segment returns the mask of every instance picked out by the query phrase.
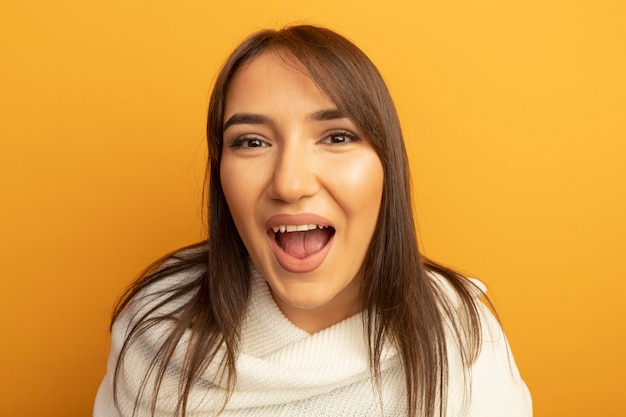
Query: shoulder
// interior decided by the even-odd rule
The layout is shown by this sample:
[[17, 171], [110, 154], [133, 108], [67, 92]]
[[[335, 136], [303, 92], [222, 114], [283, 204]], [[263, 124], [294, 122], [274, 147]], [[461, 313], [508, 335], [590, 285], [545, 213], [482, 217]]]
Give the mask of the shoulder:
[[460, 327], [461, 333], [467, 335], [470, 333], [479, 333], [479, 327], [485, 321], [483, 315], [485, 307], [484, 300], [488, 300], [486, 295], [487, 291], [486, 287], [481, 281], [472, 278], [468, 278], [453, 271], [445, 271], [445, 273], [438, 271], [428, 270], [426, 274], [442, 315], [442, 319], [454, 328]]
[[445, 275], [439, 272], [431, 270], [427, 270], [426, 275], [439, 293], [454, 305], [458, 307], [461, 302], [461, 292], [465, 293], [466, 292], [477, 300], [486, 295], [487, 289], [485, 284], [478, 279], [466, 277], [458, 273], [449, 274]]
[[198, 260], [206, 249], [193, 247], [183, 249], [165, 257], [153, 264], [135, 284], [126, 293], [117, 308], [111, 328], [112, 344], [112, 350], [122, 351], [122, 347], [135, 343], [141, 344], [153, 350], [158, 350], [171, 331], [175, 323], [179, 320], [181, 312], [197, 292], [202, 278], [206, 270], [206, 265]]
[[[459, 413], [453, 415], [461, 415], [460, 409], [465, 409], [468, 417], [499, 417], [503, 415], [510, 417], [532, 417], [532, 403], [529, 391], [519, 372], [506, 336], [497, 317], [486, 304], [487, 287], [479, 280], [457, 276], [452, 278], [433, 272], [428, 272], [429, 277], [439, 292], [440, 304], [449, 328], [447, 344], [450, 382], [448, 399], [462, 399], [458, 404], [449, 401], [449, 406]], [[472, 356], [473, 360], [468, 363], [463, 359], [463, 352], [473, 340], [477, 341], [476, 350]], [[470, 314], [477, 318], [478, 327], [468, 333], [471, 327], [469, 318]]]
[[[195, 245], [177, 251], [167, 255], [150, 266], [125, 295], [125, 310], [133, 312], [148, 309], [169, 300], [173, 308], [182, 303], [186, 297], [176, 300], [176, 295], [182, 295], [186, 293], [193, 293], [198, 280], [206, 272], [206, 246]], [[126, 311], [119, 311], [120, 315]]]
[[[164, 342], [171, 335], [173, 326], [184, 306], [197, 291], [199, 281], [206, 270], [206, 263], [201, 262], [207, 248], [195, 246], [174, 253], [158, 261], [140, 278], [126, 295], [123, 303], [119, 309], [111, 328], [111, 345], [106, 374], [99, 388], [94, 409], [94, 416], [114, 416], [123, 415], [135, 405], [136, 393], [142, 388], [142, 382], [151, 372], [155, 365], [155, 360], [162, 348]], [[114, 401], [114, 392], [118, 401]]]
[[[457, 274], [452, 277], [429, 271], [428, 275], [436, 290], [440, 307], [445, 321], [449, 321], [451, 327], [464, 336], [459, 342], [462, 345], [472, 343], [468, 340], [475, 336], [484, 349], [484, 343], [499, 343], [504, 341], [504, 332], [496, 315], [490, 308], [491, 305], [487, 296], [487, 287], [483, 282], [477, 279], [465, 277]], [[472, 321], [476, 323], [476, 327], [470, 326]]]

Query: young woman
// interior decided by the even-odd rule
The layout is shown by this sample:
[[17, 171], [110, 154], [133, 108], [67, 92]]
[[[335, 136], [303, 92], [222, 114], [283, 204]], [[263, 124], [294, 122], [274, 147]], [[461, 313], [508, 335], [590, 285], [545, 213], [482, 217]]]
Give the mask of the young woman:
[[217, 79], [210, 102], [208, 122], [209, 170], [208, 240], [161, 259], [130, 288], [116, 308], [112, 328], [112, 347], [106, 376], [97, 394], [94, 416], [425, 416], [523, 417], [532, 415], [529, 393], [518, 372], [499, 324], [482, 302], [480, 285], [419, 256], [412, 214], [407, 157], [394, 104], [377, 69], [356, 46], [331, 30], [310, 26], [295, 26], [277, 31], [261, 31], [246, 39], [230, 56]]

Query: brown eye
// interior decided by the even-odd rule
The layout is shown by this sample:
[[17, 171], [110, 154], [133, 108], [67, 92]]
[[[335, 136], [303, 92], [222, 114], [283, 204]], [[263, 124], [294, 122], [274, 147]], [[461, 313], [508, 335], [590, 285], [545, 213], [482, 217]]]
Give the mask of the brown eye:
[[266, 147], [271, 145], [261, 139], [257, 138], [249, 138], [243, 137], [235, 140], [229, 147], [236, 148], [251, 148]]
[[357, 136], [350, 132], [346, 131], [342, 131], [340, 132], [335, 132], [326, 137], [321, 143], [327, 144], [334, 145], [341, 145], [345, 144], [359, 140]]

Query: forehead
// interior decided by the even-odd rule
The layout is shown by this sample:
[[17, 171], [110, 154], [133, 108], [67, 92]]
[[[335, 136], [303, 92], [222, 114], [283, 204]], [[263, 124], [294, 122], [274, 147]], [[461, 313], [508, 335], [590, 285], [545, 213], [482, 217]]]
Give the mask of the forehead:
[[226, 90], [224, 113], [225, 119], [230, 114], [241, 111], [262, 111], [265, 106], [272, 105], [306, 105], [314, 107], [337, 107], [332, 102], [313, 80], [302, 63], [287, 51], [279, 51], [272, 50], [264, 52], [245, 63], [237, 70], [231, 79]]

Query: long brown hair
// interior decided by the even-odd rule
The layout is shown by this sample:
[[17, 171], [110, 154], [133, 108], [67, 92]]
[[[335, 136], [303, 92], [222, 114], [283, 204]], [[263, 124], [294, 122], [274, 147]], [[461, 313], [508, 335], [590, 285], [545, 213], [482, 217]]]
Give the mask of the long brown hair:
[[[156, 382], [152, 389], [152, 410], [154, 414], [160, 383], [175, 349], [184, 333], [190, 330], [191, 334], [186, 350], [185, 368], [181, 371], [177, 415], [184, 416], [191, 387], [206, 367], [217, 358], [218, 348], [226, 348], [223, 366], [228, 392], [232, 393], [235, 381], [240, 327], [250, 293], [250, 274], [247, 250], [237, 232], [221, 187], [220, 166], [225, 98], [229, 82], [240, 67], [266, 50], [295, 57], [318, 86], [339, 109], [356, 123], [368, 136], [382, 163], [384, 174], [383, 193], [377, 226], [361, 269], [362, 275], [361, 295], [365, 330], [368, 337], [371, 372], [375, 381], [380, 382], [380, 360], [383, 348], [387, 343], [395, 346], [403, 364], [407, 397], [407, 415], [432, 417], [445, 414], [448, 367], [446, 355], [446, 322], [452, 323], [454, 342], [462, 347], [461, 357], [467, 370], [480, 348], [480, 322], [476, 306], [475, 290], [469, 281], [451, 270], [420, 257], [412, 214], [408, 160], [396, 110], [385, 83], [375, 66], [359, 48], [345, 38], [330, 30], [314, 26], [300, 25], [278, 30], [264, 30], [251, 35], [234, 50], [217, 77], [210, 100], [207, 128], [209, 153], [208, 240], [176, 255], [169, 255], [158, 261], [126, 292], [116, 307], [114, 321], [139, 292], [174, 273], [185, 270], [196, 271], [193, 281], [164, 290], [160, 301], [131, 328], [120, 353], [115, 378], [117, 384], [124, 356], [131, 343], [158, 322], [172, 321], [172, 330], [155, 356], [149, 372], [156, 372]], [[428, 273], [438, 273], [455, 291], [461, 307], [454, 306], [449, 295]], [[160, 315], [159, 310], [171, 302], [180, 299], [187, 300], [179, 309]], [[146, 390], [147, 375], [140, 396]]]

